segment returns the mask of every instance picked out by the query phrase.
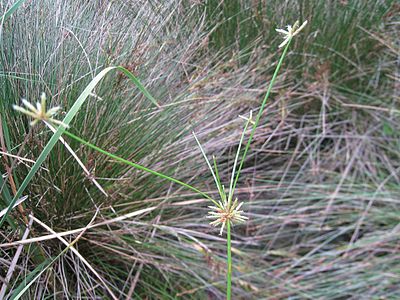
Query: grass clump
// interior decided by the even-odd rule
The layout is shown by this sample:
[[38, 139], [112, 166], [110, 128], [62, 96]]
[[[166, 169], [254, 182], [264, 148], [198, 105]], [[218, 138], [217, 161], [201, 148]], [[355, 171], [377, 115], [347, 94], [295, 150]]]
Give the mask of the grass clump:
[[[351, 298], [361, 295], [366, 298], [399, 298], [398, 261], [396, 253], [398, 214], [398, 145], [397, 40], [396, 1], [304, 1], [294, 4], [288, 1], [228, 1], [230, 6], [223, 7], [220, 0], [196, 4], [192, 1], [150, 1], [139, 7], [122, 1], [56, 1], [26, 1], [1, 24], [0, 103], [2, 134], [1, 193], [2, 209], [8, 206], [18, 189], [53, 133], [43, 125], [29, 127], [29, 120], [13, 111], [11, 106], [22, 99], [37, 99], [42, 91], [46, 92], [49, 107], [61, 106], [67, 111], [96, 74], [108, 66], [123, 65], [139, 79], [162, 107], [157, 109], [124, 75], [105, 77], [94, 90], [67, 130], [112, 154], [179, 180], [208, 193], [214, 200], [220, 195], [206, 164], [199, 162], [199, 152], [191, 134], [194, 130], [205, 152], [217, 156], [220, 182], [230, 182], [242, 131], [242, 121], [236, 117], [257, 110], [276, 67], [278, 38], [274, 28], [284, 26], [283, 20], [310, 20], [302, 35], [288, 52], [282, 73], [278, 75], [242, 166], [234, 197], [246, 202], [247, 224], [231, 228], [232, 296], [239, 299], [328, 299]], [[189, 299], [225, 299], [226, 242], [206, 222], [209, 202], [194, 191], [133, 168], [65, 136], [65, 140], [94, 178], [89, 177], [62, 143], [57, 143], [27, 188], [23, 208], [57, 233], [80, 230], [62, 237], [70, 244], [80, 237], [74, 246], [104, 280], [105, 286], [99, 278], [58, 239], [31, 242], [22, 248], [5, 297], [19, 294], [25, 282], [33, 282], [23, 295], [27, 298], [55, 297], [84, 298], [109, 297], [105, 285], [119, 298], [148, 299], [184, 298]], [[10, 227], [1, 227], [1, 245], [23, 238], [26, 222], [17, 208], [8, 218]], [[18, 245], [0, 249], [0, 279], [5, 279], [18, 250]], [[27, 238], [48, 236], [49, 231], [35, 222]], [[1, 2], [1, 11], [8, 11], [11, 3]], [[94, 185], [93, 178], [101, 185], [108, 197]], [[104, 224], [84, 230], [88, 224]], [[54, 260], [42, 274], [43, 266]], [[62, 110], [59, 119], [66, 116]]]

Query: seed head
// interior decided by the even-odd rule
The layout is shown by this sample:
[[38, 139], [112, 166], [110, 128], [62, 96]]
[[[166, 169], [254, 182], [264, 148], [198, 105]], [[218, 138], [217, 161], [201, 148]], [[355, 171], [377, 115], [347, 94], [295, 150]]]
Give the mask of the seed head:
[[40, 102], [36, 102], [36, 107], [25, 99], [21, 99], [23, 103], [26, 108], [17, 105], [13, 105], [14, 109], [27, 115], [33, 118], [33, 122], [32, 120], [29, 125], [33, 126], [40, 121], [47, 121], [47, 122], [63, 126], [68, 129], [68, 125], [67, 125], [61, 121], [54, 119], [53, 116], [60, 110], [59, 106], [51, 108], [46, 112], [46, 97], [45, 93], [41, 93]]
[[299, 28], [299, 21], [296, 21], [294, 25], [293, 26], [289, 25], [287, 25], [287, 30], [281, 29], [277, 29], [275, 30], [283, 35], [284, 35], [284, 40], [278, 47], [280, 48], [284, 46], [289, 42], [291, 38], [298, 34], [306, 25], [308, 21], [306, 20]]
[[227, 222], [231, 222], [231, 224], [236, 223], [242, 223], [246, 221], [248, 217], [240, 215], [244, 212], [240, 209], [244, 202], [238, 203], [237, 198], [233, 203], [229, 203], [225, 199], [224, 203], [219, 202], [220, 207], [214, 206], [208, 206], [212, 211], [208, 212], [207, 218], [217, 219], [209, 223], [216, 227], [221, 225], [220, 234], [221, 236], [225, 226]]

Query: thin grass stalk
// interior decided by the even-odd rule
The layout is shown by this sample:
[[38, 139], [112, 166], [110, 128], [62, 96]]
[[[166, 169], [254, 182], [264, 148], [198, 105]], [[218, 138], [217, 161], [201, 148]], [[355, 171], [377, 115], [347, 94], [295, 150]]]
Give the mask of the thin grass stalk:
[[231, 225], [229, 220], [227, 223], [227, 289], [226, 294], [227, 300], [231, 300], [231, 294], [232, 276], [232, 265], [231, 246]]
[[[238, 169], [234, 180], [236, 165], [237, 160], [239, 155], [241, 143], [242, 143], [248, 125], [251, 121], [251, 113], [249, 119], [243, 131], [239, 145], [232, 173], [232, 177], [229, 192], [228, 201], [228, 205], [230, 206], [239, 176], [249, 148], [257, 127], [258, 125], [272, 89], [286, 54], [291, 41], [290, 38], [280, 58], [277, 66], [275, 70], [266, 94], [263, 100], [261, 107], [253, 124], [252, 130], [243, 155]], [[231, 224], [229, 220], [226, 222], [227, 230], [227, 283], [226, 296], [227, 300], [231, 300], [232, 273], [232, 267], [231, 244]]]
[[268, 100], [273, 87], [277, 76], [281, 67], [291, 42], [292, 38], [290, 38], [284, 49], [280, 58], [277, 66], [275, 70], [269, 86], [266, 94], [264, 98], [260, 109], [256, 117], [256, 119], [253, 125], [251, 133], [245, 148], [244, 153], [241, 160], [232, 189], [232, 191], [234, 191], [238, 180], [240, 175], [241, 170], [243, 166], [249, 148], [258, 125], [260, 120], [266, 104]]

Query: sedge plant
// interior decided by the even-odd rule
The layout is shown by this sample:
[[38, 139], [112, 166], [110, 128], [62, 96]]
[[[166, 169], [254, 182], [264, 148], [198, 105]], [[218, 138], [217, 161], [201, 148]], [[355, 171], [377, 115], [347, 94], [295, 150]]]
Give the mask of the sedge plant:
[[[214, 179], [221, 198], [217, 206], [208, 206], [211, 210], [208, 217], [215, 219], [209, 224], [216, 226], [221, 225], [220, 234], [221, 236], [225, 226], [227, 233], [227, 242], [226, 246], [227, 252], [227, 279], [226, 298], [230, 300], [232, 296], [232, 264], [231, 241], [231, 229], [234, 223], [241, 223], [246, 221], [248, 217], [241, 215], [244, 213], [240, 209], [243, 203], [239, 203], [237, 198], [233, 201], [236, 187], [239, 177], [254, 135], [263, 113], [266, 104], [268, 100], [276, 79], [293, 37], [299, 33], [306, 25], [306, 20], [300, 27], [297, 20], [293, 26], [288, 25], [287, 30], [281, 29], [276, 29], [276, 31], [284, 35], [284, 41], [279, 45], [279, 49], [285, 46], [277, 65], [267, 91], [257, 115], [253, 122], [251, 112], [243, 130], [236, 155], [230, 181], [229, 190], [227, 195], [218, 175], [218, 170], [215, 158], [213, 158], [214, 162], [215, 173], [202, 147], [195, 134], [194, 136], [211, 172]], [[247, 128], [252, 123], [252, 129], [239, 165], [237, 166], [241, 148]]]
[[[27, 115], [33, 118], [31, 125], [33, 126], [40, 121], [50, 123], [55, 126], [59, 126], [57, 140], [63, 134], [115, 160], [140, 170], [178, 184], [199, 194], [213, 203], [213, 206], [208, 206], [210, 210], [207, 217], [213, 219], [210, 224], [214, 226], [221, 226], [219, 234], [222, 235], [225, 228], [227, 236], [226, 241], [227, 264], [226, 297], [229, 300], [232, 298], [232, 265], [231, 234], [232, 228], [235, 223], [242, 223], [247, 221], [249, 217], [243, 215], [244, 211], [240, 210], [244, 202], [239, 202], [238, 198], [234, 199], [236, 187], [240, 176], [240, 174], [257, 127], [260, 121], [265, 107], [292, 40], [306, 25], [306, 20], [300, 27], [298, 20], [293, 26], [288, 25], [287, 30], [281, 29], [276, 29], [276, 31], [284, 35], [284, 40], [279, 46], [279, 48], [284, 48], [274, 72], [261, 106], [254, 120], [251, 112], [245, 123], [241, 136], [236, 154], [229, 184], [229, 188], [227, 192], [225, 187], [221, 182], [215, 157], [213, 155], [213, 164], [212, 166], [199, 140], [193, 131], [193, 135], [204, 158], [215, 182], [220, 197], [219, 201], [214, 199], [206, 193], [182, 181], [125, 159], [111, 153], [75, 135], [68, 131], [70, 119], [66, 118], [62, 121], [54, 119], [54, 116], [60, 108], [57, 107], [46, 110], [46, 99], [45, 95], [41, 95], [41, 103], [38, 102], [36, 107], [25, 100], [23, 102], [25, 108], [14, 105], [14, 109]], [[142, 92], [158, 106], [154, 99], [134, 77], [121, 67], [117, 67], [132, 79], [134, 79]], [[246, 132], [251, 125], [251, 131], [239, 163], [239, 159], [241, 152], [241, 147], [245, 139]], [[11, 208], [11, 204], [9, 209], [1, 221], [1, 224]]]

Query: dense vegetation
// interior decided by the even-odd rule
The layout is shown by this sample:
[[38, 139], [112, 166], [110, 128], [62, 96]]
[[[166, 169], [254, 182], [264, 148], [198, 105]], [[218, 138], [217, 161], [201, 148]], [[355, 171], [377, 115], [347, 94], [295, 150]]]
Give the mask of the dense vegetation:
[[[217, 157], [221, 179], [228, 183], [244, 121], [237, 116], [258, 110], [280, 54], [281, 37], [274, 30], [298, 20], [310, 22], [290, 48], [250, 148], [239, 183], [238, 196], [250, 221], [233, 228], [233, 299], [400, 299], [400, 271], [399, 246], [400, 196], [400, 62], [400, 7], [395, 1], [375, 0], [358, 1], [176, 0], [130, 1], [37, 0], [13, 1], [1, 0], [0, 5], [0, 83], [1, 209], [6, 208], [53, 133], [43, 124], [29, 126], [30, 119], [11, 108], [23, 98], [35, 103], [45, 91], [50, 107], [59, 105], [66, 113], [91, 80], [105, 67], [121, 65], [136, 75], [161, 106], [156, 108], [122, 72], [109, 73], [96, 87], [70, 125], [71, 132], [111, 153], [181, 180], [213, 195], [218, 192], [191, 132], [195, 131], [208, 155]], [[7, 299], [32, 282], [23, 297], [27, 299], [66, 298], [100, 299], [110, 297], [105, 285], [120, 299], [223, 299], [225, 294], [225, 238], [206, 219], [209, 204], [206, 199], [180, 186], [120, 163], [68, 137], [63, 136], [92, 175], [88, 176], [62, 143], [57, 143], [23, 194], [27, 198], [19, 208], [13, 209], [0, 231], [0, 242], [4, 244], [22, 239], [28, 214], [32, 214], [56, 232], [63, 232], [106, 221], [148, 208], [155, 208], [136, 216], [86, 230], [74, 246], [102, 278], [102, 283], [82, 260], [57, 239], [43, 240], [25, 245], [16, 263], [17, 247], [0, 247], [0, 283]], [[49, 231], [35, 222], [29, 232], [29, 238], [47, 235]], [[5, 284], [8, 270], [15, 265], [9, 285]], [[63, 236], [69, 243], [79, 236], [75, 234]], [[9, 11], [14, 3], [20, 3], [16, 10]], [[100, 184], [104, 192], [94, 184], [93, 178]], [[53, 259], [52, 267], [43, 268]]]

